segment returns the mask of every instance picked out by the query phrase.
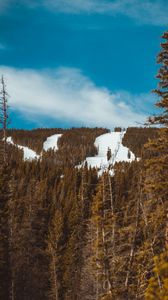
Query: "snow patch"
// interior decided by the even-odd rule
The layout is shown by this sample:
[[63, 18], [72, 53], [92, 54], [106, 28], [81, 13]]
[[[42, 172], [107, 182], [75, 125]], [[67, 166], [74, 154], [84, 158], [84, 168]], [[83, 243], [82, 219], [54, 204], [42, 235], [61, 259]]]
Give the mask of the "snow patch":
[[[30, 160], [39, 159], [41, 157], [42, 153], [39, 155], [34, 151], [31, 149], [27, 147], [20, 145], [14, 143], [12, 137], [7, 137], [7, 142], [16, 146], [20, 149], [23, 150], [24, 158], [24, 160]], [[56, 134], [47, 138], [46, 140], [43, 144], [43, 150], [47, 151], [47, 150], [51, 149], [58, 150], [58, 140], [61, 136], [63, 134]]]
[[[98, 150], [98, 154], [96, 156], [92, 157], [87, 157], [85, 161], [83, 162], [81, 166], [85, 164], [87, 162], [88, 167], [95, 168], [99, 169], [98, 174], [101, 176], [103, 172], [110, 169], [110, 175], [114, 175], [113, 167], [116, 162], [131, 162], [135, 159], [135, 155], [126, 147], [122, 145], [122, 140], [124, 136], [125, 132], [111, 132], [102, 135], [96, 138], [94, 145], [96, 146]], [[111, 151], [111, 157], [108, 161], [107, 156], [107, 152], [109, 148]]]
[[10, 144], [12, 144], [16, 146], [20, 149], [23, 150], [24, 158], [24, 160], [30, 160], [39, 159], [40, 156], [34, 151], [31, 149], [27, 147], [19, 145], [14, 143], [12, 137], [7, 137], [7, 142]]
[[61, 134], [55, 134], [51, 136], [47, 138], [47, 139], [43, 144], [43, 150], [48, 151], [50, 149], [54, 149], [52, 150], [57, 151], [58, 149], [58, 139], [63, 135]]

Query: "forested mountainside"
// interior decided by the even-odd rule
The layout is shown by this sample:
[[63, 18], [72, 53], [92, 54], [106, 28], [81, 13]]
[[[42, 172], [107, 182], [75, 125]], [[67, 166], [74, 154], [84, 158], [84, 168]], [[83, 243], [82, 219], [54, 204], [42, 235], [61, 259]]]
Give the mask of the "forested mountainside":
[[[56, 134], [62, 134], [58, 141], [59, 146], [57, 152], [50, 150], [49, 156], [54, 156], [55, 160], [60, 160], [63, 165], [64, 160], [65, 161], [74, 166], [89, 156], [93, 156], [97, 154], [97, 150], [94, 144], [96, 137], [109, 132], [109, 130], [104, 128], [73, 128], [69, 129], [53, 128], [48, 129], [22, 130], [16, 130], [12, 129], [7, 131], [7, 135], [12, 137], [14, 143], [24, 146], [28, 147], [33, 150], [39, 155], [43, 150], [43, 144], [49, 136]], [[157, 128], [141, 127], [129, 127], [124, 135], [122, 142], [122, 144], [130, 149], [134, 153], [136, 157], [141, 157], [143, 145], [148, 142], [149, 139], [157, 138]], [[121, 132], [121, 128], [117, 128], [113, 129], [117, 132]], [[0, 134], [2, 137], [2, 131]]]
[[55, 129], [38, 129], [30, 131], [31, 130], [8, 130], [7, 134], [12, 137], [14, 142], [23, 146], [27, 146], [33, 150], [39, 155], [43, 149], [43, 144], [48, 137], [54, 134], [59, 134], [63, 133], [58, 142], [59, 145], [57, 153], [51, 150], [49, 154], [50, 158], [54, 159], [55, 164], [67, 165], [66, 166], [72, 165], [74, 166], [83, 160], [87, 156], [95, 155], [98, 152], [94, 145], [95, 138], [100, 135], [109, 131], [104, 128], [92, 128], [94, 129], [86, 128], [82, 128], [62, 129], [59, 128]]
[[[155, 263], [153, 258], [164, 251], [165, 243], [167, 193], [161, 194], [161, 180], [167, 169], [163, 169], [160, 174], [160, 160], [154, 167], [154, 172], [149, 172], [149, 162], [159, 155], [158, 149], [151, 149], [143, 144], [157, 135], [163, 129], [141, 128], [129, 128], [125, 134], [122, 142], [135, 152], [136, 156], [141, 158], [130, 163], [126, 162], [115, 163], [113, 176], [107, 171], [99, 176], [96, 168], [88, 168], [86, 163], [83, 167], [76, 167], [77, 164], [85, 159], [87, 155], [95, 155], [97, 151], [94, 145], [94, 141], [97, 136], [107, 133], [108, 129], [96, 128], [92, 129], [86, 128], [74, 129], [69, 130], [51, 129], [41, 129], [34, 131], [7, 131], [17, 143], [35, 149], [39, 154], [42, 150], [42, 144], [50, 134], [63, 133], [58, 142], [58, 151], [49, 150], [42, 155], [40, 159], [23, 161], [23, 152], [14, 145], [7, 144], [8, 161], [6, 165], [1, 165], [0, 190], [0, 289], [0, 299], [35, 300], [39, 299], [70, 300], [141, 299], [145, 299], [145, 294], [149, 287], [149, 279], [153, 278], [155, 285], [163, 283], [159, 270], [154, 277], [153, 270]], [[157, 183], [157, 189], [151, 187], [154, 176]], [[1, 142], [1, 155], [3, 152], [3, 142]]]
[[12, 129], [7, 131], [7, 135], [12, 137], [14, 142], [17, 144], [22, 144], [20, 145], [26, 146], [37, 152], [39, 155], [42, 150], [43, 146], [43, 142], [47, 139], [47, 137], [57, 133], [58, 134], [63, 132], [63, 129], [58, 128], [54, 129], [55, 128], [51, 128], [49, 129], [44, 129], [26, 130], [18, 130]]

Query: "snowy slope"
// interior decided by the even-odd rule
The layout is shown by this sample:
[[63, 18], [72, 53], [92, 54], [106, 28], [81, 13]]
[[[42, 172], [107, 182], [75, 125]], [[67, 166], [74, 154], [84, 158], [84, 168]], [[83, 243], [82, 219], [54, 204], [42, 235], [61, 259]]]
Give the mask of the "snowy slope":
[[[123, 146], [122, 143], [122, 139], [125, 133], [126, 132], [111, 132], [102, 135], [96, 138], [95, 143], [94, 143], [98, 150], [98, 155], [94, 157], [87, 157], [84, 163], [87, 162], [89, 168], [90, 167], [95, 167], [103, 171], [109, 168], [109, 166], [112, 166], [117, 162], [123, 161], [128, 162], [135, 160], [135, 156], [128, 148]], [[107, 157], [107, 151], [109, 147], [111, 150], [112, 155], [110, 160], [108, 162]], [[130, 158], [128, 158], [128, 157], [128, 152], [130, 156]], [[99, 174], [101, 173], [100, 171]]]
[[[122, 139], [125, 133], [126, 132], [111, 132], [102, 135], [96, 138], [95, 143], [94, 143], [98, 150], [98, 155], [97, 155], [93, 157], [87, 157], [85, 161], [81, 164], [84, 165], [86, 161], [88, 165], [88, 167], [94, 167], [98, 169], [99, 169], [99, 175], [101, 175], [103, 171], [109, 169], [109, 165], [111, 170], [112, 169], [111, 167], [117, 162], [123, 161], [128, 162], [135, 160], [135, 156], [128, 148], [123, 146], [122, 143]], [[58, 150], [58, 139], [63, 135], [61, 134], [54, 134], [46, 139], [46, 140], [43, 144], [43, 149], [46, 151], [50, 149]], [[24, 156], [24, 160], [29, 160], [38, 159], [41, 157], [36, 152], [31, 149], [27, 147], [15, 144], [18, 148], [23, 150]], [[112, 154], [110, 159], [108, 162], [107, 157], [107, 150], [110, 149]], [[14, 144], [12, 137], [8, 137], [7, 140], [8, 143]], [[111, 173], [113, 173], [112, 170]]]
[[43, 144], [43, 150], [48, 151], [49, 149], [58, 150], [58, 139], [63, 135], [61, 134], [55, 134], [51, 136], [47, 138], [47, 139]]
[[[23, 150], [24, 156], [24, 160], [29, 160], [38, 159], [41, 157], [36, 152], [29, 148], [24, 146], [19, 145], [14, 143], [12, 137], [7, 137], [7, 142], [16, 146], [20, 149]], [[56, 134], [47, 138], [47, 139], [43, 144], [43, 148], [46, 152], [49, 149], [54, 149], [56, 151], [58, 149], [58, 145], [57, 144], [58, 140], [62, 134]]]
[[12, 137], [7, 137], [7, 142], [16, 146], [20, 149], [23, 150], [24, 156], [24, 160], [29, 160], [38, 159], [40, 157], [36, 152], [31, 149], [27, 147], [16, 144], [13, 142]]

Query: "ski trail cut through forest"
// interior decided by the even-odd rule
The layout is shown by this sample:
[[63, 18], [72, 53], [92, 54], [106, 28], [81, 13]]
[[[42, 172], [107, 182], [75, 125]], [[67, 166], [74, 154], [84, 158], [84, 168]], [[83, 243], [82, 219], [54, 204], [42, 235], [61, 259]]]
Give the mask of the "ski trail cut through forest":
[[63, 135], [61, 134], [55, 134], [47, 138], [45, 142], [43, 144], [43, 150], [48, 151], [50, 149], [54, 149], [52, 150], [57, 151], [58, 149], [58, 139]]
[[[96, 138], [94, 145], [95, 145], [98, 150], [98, 154], [96, 156], [92, 157], [87, 157], [85, 161], [82, 165], [87, 161], [88, 167], [95, 168], [93, 167], [100, 169], [99, 174], [100, 175], [101, 175], [103, 171], [109, 169], [110, 166], [114, 166], [115, 163], [124, 161], [127, 162], [131, 162], [135, 159], [135, 155], [126, 147], [122, 145], [122, 140], [124, 136], [125, 132], [112, 132], [104, 134]], [[109, 160], [108, 161], [107, 155], [107, 151], [110, 150], [111, 152], [111, 156]]]
[[8, 143], [16, 146], [20, 149], [23, 150], [23, 156], [24, 154], [23, 158], [24, 160], [28, 160], [39, 159], [40, 155], [39, 156], [36, 152], [29, 148], [24, 146], [20, 145], [14, 143], [12, 137], [7, 137], [7, 141]]
[[[39, 155], [33, 150], [28, 147], [16, 144], [15, 142], [14, 144], [12, 137], [7, 137], [7, 142], [10, 144], [14, 145], [20, 149], [23, 150], [23, 158], [24, 160], [28, 160], [39, 159], [42, 154], [41, 152], [41, 155]], [[61, 134], [54, 134], [46, 139], [46, 140], [43, 144], [43, 150], [48, 151], [49, 149], [53, 149], [55, 151], [59, 150], [58, 149], [58, 139], [63, 135]]]

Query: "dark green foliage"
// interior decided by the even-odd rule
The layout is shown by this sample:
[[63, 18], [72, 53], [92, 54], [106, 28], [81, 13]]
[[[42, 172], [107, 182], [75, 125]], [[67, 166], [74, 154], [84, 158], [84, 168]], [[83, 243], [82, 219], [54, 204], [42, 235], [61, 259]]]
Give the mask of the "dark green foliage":
[[136, 156], [137, 157], [142, 157], [142, 153], [144, 144], [146, 144], [150, 138], [151, 139], [156, 138], [158, 134], [158, 129], [156, 128], [142, 127], [129, 127], [126, 132], [125, 134], [122, 142], [124, 146], [128, 147]]
[[3, 167], [1, 164], [0, 173], [0, 299], [6, 299], [6, 300], [10, 299], [11, 286], [10, 257], [10, 230], [8, 222], [8, 216], [9, 218], [8, 209], [8, 204], [10, 196], [9, 186], [10, 174], [10, 168], [3, 165]]
[[111, 150], [112, 149], [108, 148], [107, 153], [107, 160], [109, 161], [110, 160], [112, 156]]
[[43, 143], [47, 138], [48, 137], [54, 134], [58, 134], [63, 132], [65, 130], [58, 128], [51, 128], [47, 129], [40, 129], [28, 130], [8, 129], [7, 134], [8, 136], [12, 136], [14, 142], [23, 146], [26, 146], [30, 148], [39, 154], [42, 150], [43, 146]]
[[[153, 266], [153, 252], [155, 256], [162, 251], [165, 231], [165, 216], [163, 207], [164, 195], [157, 199], [152, 200], [144, 185], [146, 178], [150, 178], [143, 161], [149, 156], [148, 148], [143, 148], [143, 160], [130, 163], [119, 163], [115, 165], [115, 177], [110, 177], [107, 172], [102, 178], [97, 178], [97, 170], [86, 167], [79, 169], [74, 166], [89, 154], [94, 155], [96, 151], [93, 144], [96, 136], [108, 131], [103, 129], [73, 129], [65, 132], [59, 142], [60, 149], [56, 152], [48, 151], [40, 161], [22, 161], [22, 154], [15, 146], [8, 146], [9, 160], [8, 168], [1, 170], [1, 213], [0, 274], [1, 278], [7, 278], [0, 281], [0, 294], [2, 299], [33, 300], [73, 300], [122, 299], [144, 299], [144, 295], [147, 285], [147, 281], [151, 274]], [[141, 138], [139, 144], [143, 145], [147, 137], [146, 130], [136, 129]], [[128, 133], [127, 142], [131, 144], [131, 139]], [[154, 156], [153, 151], [150, 150], [150, 158]], [[99, 229], [97, 240], [97, 223]], [[103, 243], [103, 233], [106, 236]], [[97, 278], [97, 268], [100, 272]], [[155, 130], [151, 129], [151, 136]], [[158, 149], [154, 155], [158, 156]], [[105, 209], [107, 214], [102, 214]]]

